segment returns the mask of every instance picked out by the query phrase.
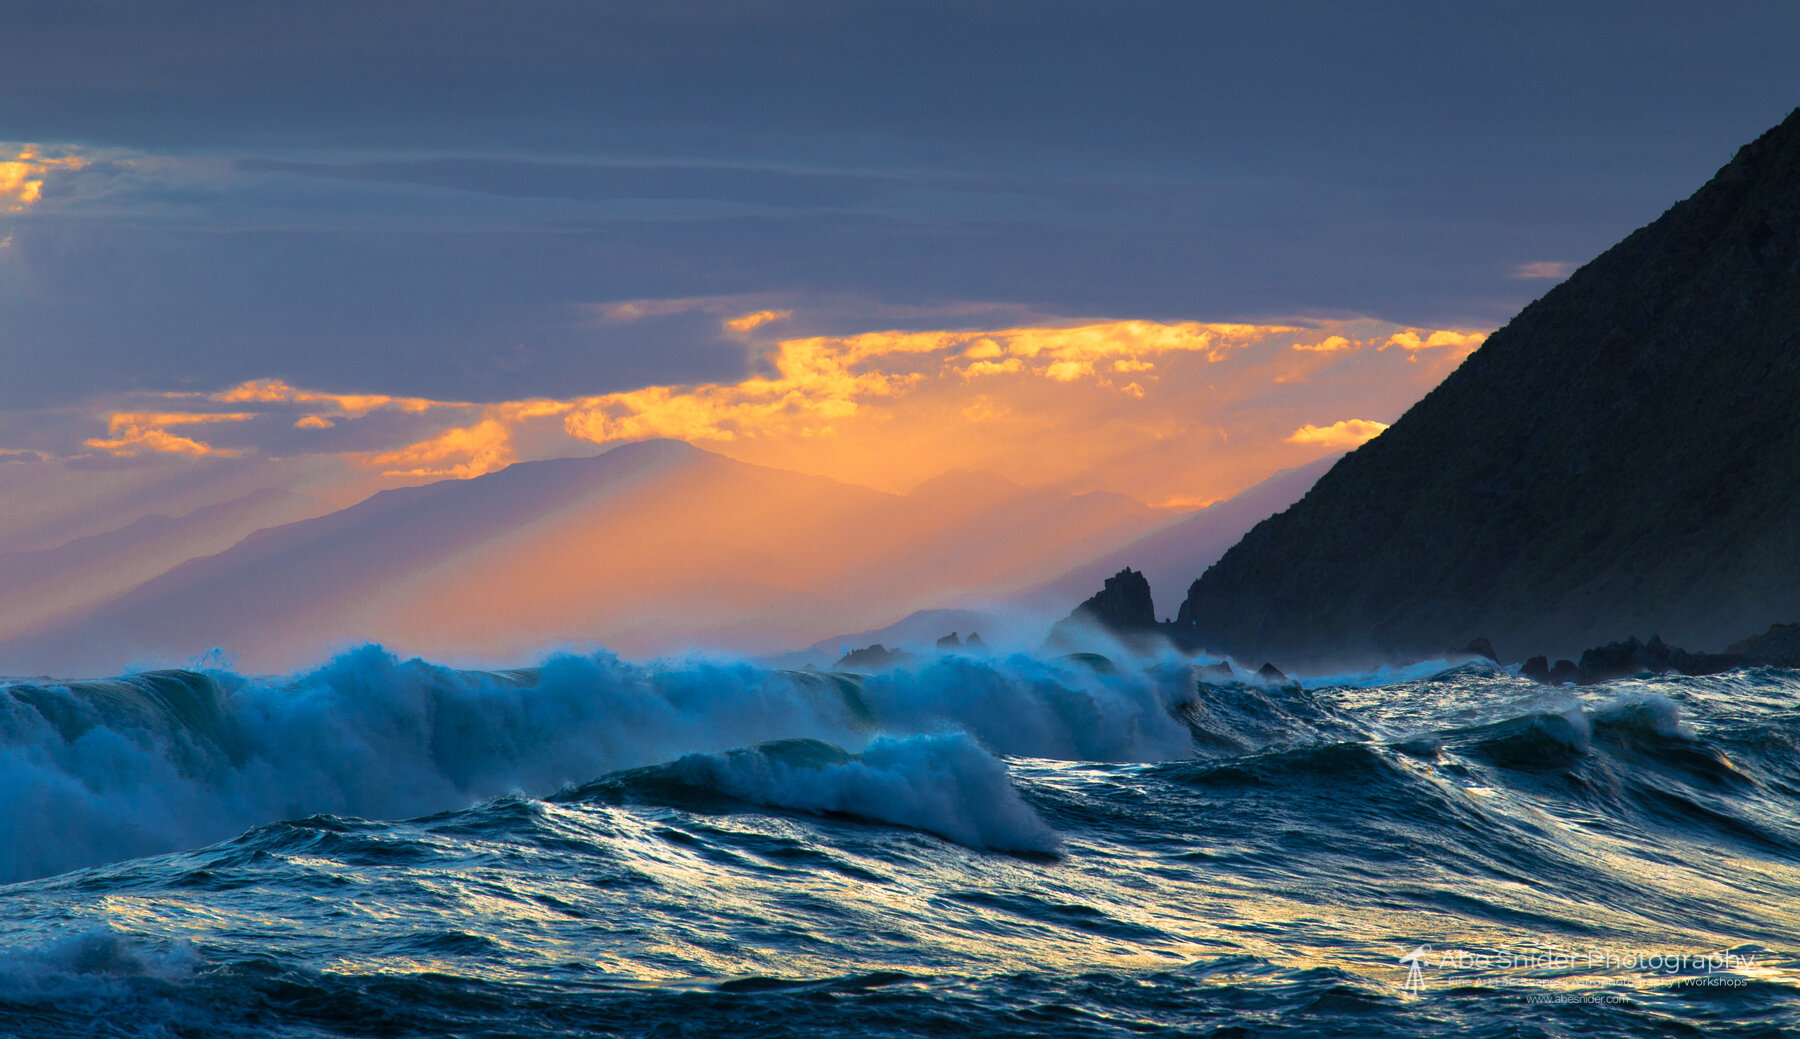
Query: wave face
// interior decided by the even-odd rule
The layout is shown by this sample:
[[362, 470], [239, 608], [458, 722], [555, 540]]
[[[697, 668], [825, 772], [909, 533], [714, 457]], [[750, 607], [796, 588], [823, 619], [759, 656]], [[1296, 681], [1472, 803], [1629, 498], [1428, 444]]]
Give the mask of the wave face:
[[1205, 685], [1182, 663], [944, 657], [867, 677], [767, 670], [727, 660], [630, 664], [606, 655], [555, 658], [526, 671], [468, 672], [397, 660], [370, 646], [288, 680], [167, 671], [85, 683], [14, 682], [0, 687], [0, 867], [11, 882], [0, 899], [0, 1035], [723, 1034], [1141, 1034], [1154, 1031], [1318, 1034], [1776, 1034], [1800, 1021], [1800, 674], [1768, 669], [1557, 690], [1477, 667], [1320, 686]]

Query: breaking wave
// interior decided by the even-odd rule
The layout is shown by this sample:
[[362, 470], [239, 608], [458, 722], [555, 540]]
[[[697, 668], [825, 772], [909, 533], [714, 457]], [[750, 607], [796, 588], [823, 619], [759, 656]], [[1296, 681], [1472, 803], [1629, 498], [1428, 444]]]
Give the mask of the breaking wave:
[[[637, 665], [607, 655], [554, 657], [535, 669], [466, 672], [394, 657], [370, 645], [289, 681], [270, 681], [223, 672], [161, 671], [89, 683], [14, 682], [0, 689], [0, 832], [38, 835], [0, 849], [0, 882], [207, 843], [265, 822], [324, 813], [372, 818], [406, 818], [517, 791], [540, 796], [617, 771], [780, 740], [818, 739], [866, 756], [831, 773], [837, 792], [808, 794], [768, 773], [768, 789], [733, 795], [805, 809], [851, 811], [883, 784], [916, 806], [902, 822], [930, 816], [933, 832], [979, 844], [999, 840], [1027, 850], [1050, 847], [1049, 839], [1016, 822], [998, 829], [930, 808], [931, 792], [906, 786], [905, 754], [926, 755], [977, 784], [979, 753], [1004, 784], [1004, 768], [990, 754], [1100, 761], [1155, 761], [1190, 754], [1191, 734], [1174, 709], [1192, 697], [1186, 668], [1171, 665], [1136, 674], [1103, 674], [1076, 662], [948, 657], [872, 676], [766, 670], [746, 663], [697, 660]], [[880, 737], [960, 733], [962, 741], [901, 745]], [[722, 783], [739, 774], [742, 763], [717, 765]]]

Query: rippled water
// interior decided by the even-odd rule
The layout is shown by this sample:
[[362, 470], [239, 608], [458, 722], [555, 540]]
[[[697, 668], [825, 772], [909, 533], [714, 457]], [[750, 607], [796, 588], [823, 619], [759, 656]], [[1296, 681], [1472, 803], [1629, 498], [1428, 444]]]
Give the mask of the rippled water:
[[289, 682], [173, 672], [97, 684], [11, 683], [0, 716], [9, 886], [0, 887], [0, 1033], [22, 1035], [1058, 1034], [1776, 1035], [1800, 1026], [1800, 674], [1769, 670], [1552, 689], [1481, 668], [1289, 687], [1205, 686], [1175, 660], [1105, 672], [1077, 661], [945, 659], [863, 680], [708, 662], [634, 666], [601, 655], [500, 674], [449, 671], [364, 650]]

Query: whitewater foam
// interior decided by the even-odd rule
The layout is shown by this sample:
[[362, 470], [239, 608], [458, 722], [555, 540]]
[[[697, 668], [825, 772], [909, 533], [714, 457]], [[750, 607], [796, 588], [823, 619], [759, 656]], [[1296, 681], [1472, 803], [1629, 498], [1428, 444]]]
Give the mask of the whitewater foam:
[[83, 925], [24, 944], [8, 943], [8, 955], [0, 966], [0, 985], [8, 1001], [22, 1003], [53, 1001], [64, 1004], [79, 1000], [116, 998], [140, 987], [188, 980], [202, 962], [198, 952], [187, 942], [162, 942], [145, 940], [105, 925]]

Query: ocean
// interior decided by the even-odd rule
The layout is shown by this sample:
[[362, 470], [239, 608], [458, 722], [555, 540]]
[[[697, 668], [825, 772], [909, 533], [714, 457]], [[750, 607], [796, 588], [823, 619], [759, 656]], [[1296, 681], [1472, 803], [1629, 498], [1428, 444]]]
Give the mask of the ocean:
[[11, 1036], [244, 1036], [1445, 1035], [1497, 1036], [1781, 1035], [1800, 1023], [1800, 673], [1769, 669], [1550, 688], [1485, 665], [1439, 666], [1275, 684], [1205, 684], [1186, 660], [944, 656], [861, 677], [700, 658], [634, 664], [605, 654], [553, 657], [527, 670], [458, 671], [364, 647], [292, 678], [172, 670], [83, 683], [12, 679], [0, 684], [0, 1034]]

